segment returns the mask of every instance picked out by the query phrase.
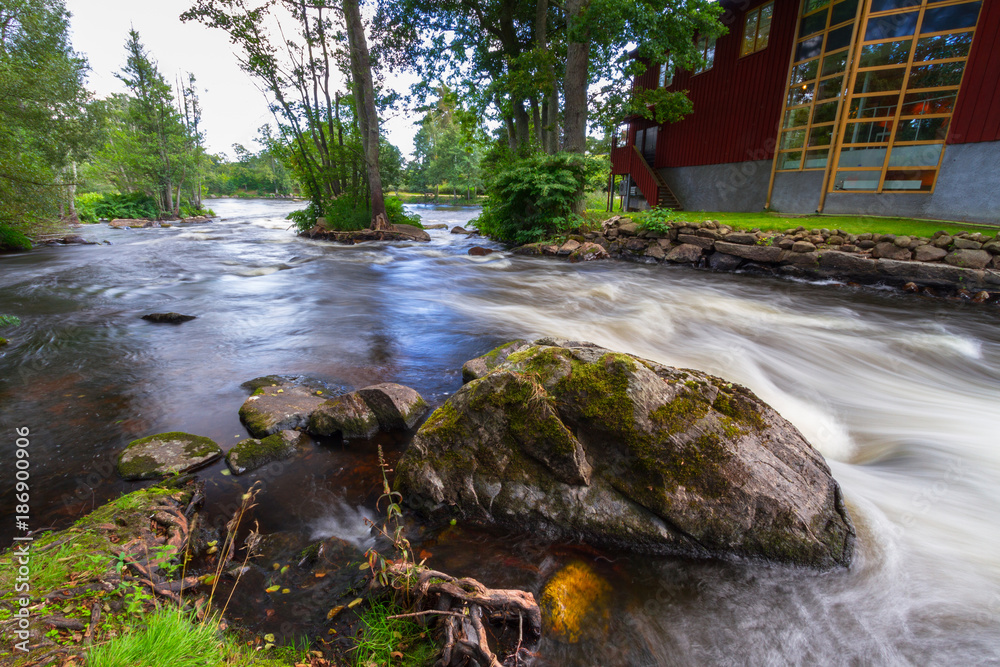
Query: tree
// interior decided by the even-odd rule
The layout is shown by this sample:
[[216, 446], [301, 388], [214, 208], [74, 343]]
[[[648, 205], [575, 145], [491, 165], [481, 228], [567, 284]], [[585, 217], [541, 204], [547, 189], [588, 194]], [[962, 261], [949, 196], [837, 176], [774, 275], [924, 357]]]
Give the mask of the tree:
[[[374, 227], [384, 226], [386, 217], [379, 165], [379, 120], [371, 61], [357, 0], [347, 0], [335, 5], [323, 0], [198, 0], [181, 18], [185, 21], [196, 20], [226, 32], [235, 46], [241, 67], [262, 85], [270, 100], [285, 150], [283, 158], [302, 184], [317, 216], [343, 210], [345, 200], [368, 211]], [[351, 84], [348, 95], [337, 90], [336, 70], [348, 74]], [[294, 29], [283, 24], [273, 7], [278, 7], [294, 21]], [[282, 36], [280, 43], [272, 40], [274, 24]]]
[[93, 144], [95, 115], [82, 82], [88, 65], [85, 60], [73, 51], [68, 35], [68, 14], [61, 0], [6, 0], [0, 4], [0, 225], [25, 229], [56, 216], [65, 201], [66, 188], [74, 183], [62, 176], [71, 174], [74, 161], [82, 159]]

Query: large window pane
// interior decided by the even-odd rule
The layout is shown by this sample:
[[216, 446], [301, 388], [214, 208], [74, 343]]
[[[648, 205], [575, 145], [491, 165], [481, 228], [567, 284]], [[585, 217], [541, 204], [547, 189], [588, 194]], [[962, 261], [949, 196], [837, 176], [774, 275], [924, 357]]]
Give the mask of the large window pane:
[[806, 0], [803, 7], [803, 14], [808, 14], [816, 10], [829, 4], [830, 0]]
[[819, 62], [818, 58], [793, 66], [792, 71], [791, 79], [790, 83], [793, 85], [812, 80], [816, 78]]
[[918, 66], [914, 66], [911, 70], [908, 88], [913, 89], [956, 86], [960, 84], [965, 65], [965, 62], [952, 62]]
[[741, 48], [741, 55], [746, 55], [754, 52], [759, 18], [759, 13], [754, 11], [749, 13], [746, 18], [743, 41]]
[[828, 146], [832, 143], [833, 125], [824, 125], [826, 126], [814, 127], [810, 132], [808, 147], [821, 146]]
[[950, 119], [944, 118], [918, 118], [916, 119], [900, 120], [898, 130], [895, 138], [897, 142], [912, 141], [943, 141], [946, 137]]
[[853, 34], [854, 25], [848, 25], [831, 31], [827, 34], [827, 40], [825, 50], [828, 53], [836, 51], [849, 45]]
[[832, 122], [836, 120], [839, 103], [836, 101], [823, 104], [817, 104], [814, 109], [813, 119], [813, 123], [817, 123]]
[[756, 50], [760, 50], [766, 47], [769, 42], [769, 36], [773, 13], [773, 2], [766, 5], [761, 8]]
[[918, 115], [952, 113], [958, 91], [952, 90], [950, 91], [930, 91], [904, 95], [902, 115]]
[[786, 111], [783, 127], [788, 129], [807, 125], [809, 120], [809, 113], [810, 109], [807, 106], [794, 109], [790, 109]]
[[924, 170], [912, 169], [910, 170], [887, 171], [883, 185], [883, 190], [890, 191], [930, 191], [933, 187], [936, 170]]
[[977, 23], [981, 2], [977, 1], [963, 4], [931, 9], [926, 10], [921, 29], [922, 34], [974, 27]]
[[872, 96], [868, 97], [854, 98], [851, 102], [849, 118], [864, 118], [891, 117], [895, 115], [898, 104], [898, 94], [883, 96]]
[[914, 61], [923, 61], [965, 57], [969, 53], [973, 39], [973, 32], [964, 32], [923, 38], [918, 41], [914, 57]]
[[848, 53], [846, 50], [839, 53], [828, 55], [823, 59], [822, 76], [827, 76], [836, 73], [844, 72], [846, 69], [846, 65]]
[[847, 0], [841, 2], [833, 7], [830, 25], [834, 26], [848, 20], [854, 20], [857, 12], [858, 0]]
[[878, 121], [874, 122], [860, 122], [848, 124], [845, 130], [844, 144], [871, 143], [876, 143], [887, 142], [891, 134], [892, 126], [892, 121]]
[[795, 152], [781, 153], [779, 158], [778, 169], [781, 170], [787, 170], [798, 169], [801, 165], [802, 151], [793, 151]]
[[889, 167], [937, 167], [945, 144], [927, 144], [911, 146], [894, 146], [889, 161]]
[[829, 152], [829, 148], [818, 150], [810, 150], [806, 152], [806, 156], [804, 166], [805, 169], [818, 169], [825, 168], [828, 160]]
[[864, 68], [891, 65], [906, 64], [912, 44], [912, 39], [867, 45], [862, 48], [861, 55], [858, 66]]
[[905, 72], [905, 68], [893, 68], [895, 69], [880, 70], [864, 72], [859, 72], [855, 81], [854, 94], [862, 94], [880, 92], [896, 91], [901, 88]]
[[796, 62], [816, 57], [822, 52], [823, 34], [810, 38], [800, 43], [797, 48], [795, 60]]
[[884, 164], [888, 148], [882, 147], [865, 147], [863, 148], [845, 148], [840, 151], [839, 167], [844, 168], [873, 167], [881, 168]]
[[921, 4], [921, 0], [872, 0], [871, 13], [918, 6]]
[[817, 100], [829, 99], [839, 97], [843, 88], [843, 75], [820, 81], [817, 93]]
[[853, 191], [872, 191], [877, 190], [881, 174], [881, 171], [838, 171], [834, 183], [834, 190]]
[[801, 19], [799, 33], [800, 37], [802, 37], [822, 31], [826, 28], [827, 18], [828, 12], [819, 12], [805, 17]]
[[783, 150], [787, 149], [802, 148], [805, 142], [805, 130], [792, 130], [783, 133], [780, 148]]
[[810, 103], [814, 97], [814, 84], [801, 84], [790, 88], [787, 102], [787, 106], [797, 106]]
[[869, 41], [909, 36], [914, 35], [918, 18], [919, 12], [908, 12], [910, 13], [888, 15], [870, 18], [867, 25], [865, 36], [865, 41]]

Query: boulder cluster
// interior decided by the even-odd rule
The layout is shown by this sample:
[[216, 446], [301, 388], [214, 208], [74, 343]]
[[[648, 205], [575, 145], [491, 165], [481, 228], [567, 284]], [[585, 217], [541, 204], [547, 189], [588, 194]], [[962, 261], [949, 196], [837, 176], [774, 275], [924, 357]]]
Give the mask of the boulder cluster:
[[676, 222], [664, 231], [650, 231], [625, 218], [615, 217], [605, 222], [600, 230], [570, 237], [563, 245], [532, 244], [515, 249], [518, 254], [564, 256], [574, 261], [609, 257], [645, 263], [688, 264], [724, 271], [756, 269], [775, 273], [806, 277], [839, 278], [866, 283], [880, 282], [902, 286], [912, 283], [917, 288], [965, 290], [973, 298], [982, 301], [1000, 296], [1000, 239], [979, 233], [949, 234], [941, 230], [928, 238], [869, 233], [851, 234], [842, 230], [794, 228], [780, 232], [738, 231], [713, 219], [699, 222]]

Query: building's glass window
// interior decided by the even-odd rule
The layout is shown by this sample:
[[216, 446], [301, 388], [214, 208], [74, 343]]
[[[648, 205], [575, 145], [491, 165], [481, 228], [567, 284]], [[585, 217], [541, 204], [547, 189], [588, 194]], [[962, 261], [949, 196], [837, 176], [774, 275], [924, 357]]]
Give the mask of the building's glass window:
[[864, 36], [850, 91], [842, 140], [844, 147], [838, 153], [831, 189], [861, 192], [933, 192], [955, 103], [962, 80], [982, 2], [955, 0], [873, 0], [866, 20]]
[[658, 87], [668, 87], [673, 84], [674, 70], [674, 66], [669, 56], [664, 63], [660, 65], [659, 70]]
[[[850, 49], [858, 7], [858, 0], [841, 0], [834, 2], [819, 0], [806, 0], [803, 4], [803, 14], [800, 21], [794, 61], [791, 70], [783, 117], [783, 132], [778, 151], [789, 151], [787, 156], [782, 152], [775, 163], [778, 170], [826, 169], [832, 144], [837, 135], [837, 125]], [[803, 147], [810, 149], [800, 154]]]
[[700, 54], [704, 60], [704, 65], [695, 69], [693, 73], [696, 74], [712, 69], [714, 65], [716, 42], [716, 38], [700, 37], [697, 42], [697, 47]]
[[746, 13], [741, 51], [741, 57], [763, 50], [768, 44], [774, 6], [773, 1], [751, 10]]

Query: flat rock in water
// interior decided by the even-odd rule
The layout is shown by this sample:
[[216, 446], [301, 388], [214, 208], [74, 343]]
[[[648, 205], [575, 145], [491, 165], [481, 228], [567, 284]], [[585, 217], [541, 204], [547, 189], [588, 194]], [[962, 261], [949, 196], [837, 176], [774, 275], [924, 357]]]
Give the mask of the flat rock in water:
[[448, 229], [448, 225], [444, 223], [436, 223], [432, 224], [423, 225], [424, 230]]
[[797, 429], [745, 387], [697, 371], [674, 368], [580, 342], [545, 339], [531, 343], [517, 340], [465, 365], [462, 375], [470, 380], [426, 421], [397, 465], [396, 488], [415, 505], [460, 513], [480, 521], [549, 537], [647, 553], [702, 557], [755, 558], [825, 568], [850, 565], [856, 536], [838, 486], [822, 456], [810, 446]]
[[120, 475], [124, 480], [137, 480], [156, 479], [167, 475], [183, 473], [195, 469], [211, 462], [222, 456], [222, 451], [218, 444], [208, 438], [181, 432], [169, 432], [144, 438], [131, 442], [118, 458], [117, 468]]
[[468, 252], [469, 256], [483, 256], [491, 254], [494, 252], [492, 249], [486, 248], [479, 246], [475, 246], [470, 248]]
[[262, 438], [282, 430], [303, 429], [307, 427], [310, 417], [315, 410], [328, 400], [328, 397], [302, 386], [288, 382], [282, 382], [267, 386], [258, 387], [239, 409], [239, 417], [254, 438]]
[[470, 231], [460, 226], [456, 226], [449, 231], [454, 234], [470, 234]]
[[308, 421], [307, 432], [315, 435], [330, 436], [340, 433], [344, 438], [369, 438], [379, 431], [379, 422], [377, 416], [357, 392], [351, 393], [335, 397], [320, 404], [311, 414]]
[[114, 219], [109, 222], [109, 226], [115, 228], [142, 228], [159, 227], [159, 221], [142, 219]]
[[239, 442], [226, 453], [225, 459], [228, 466], [235, 475], [240, 475], [257, 469], [272, 462], [289, 458], [297, 452], [303, 434], [294, 431], [284, 430], [261, 439], [252, 438]]
[[186, 315], [174, 312], [167, 313], [153, 313], [142, 316], [142, 319], [157, 323], [166, 323], [177, 324], [196, 319], [196, 316], [190, 315]]
[[420, 418], [426, 413], [428, 406], [420, 394], [411, 388], [393, 383], [382, 383], [357, 390], [360, 396], [376, 416], [380, 427], [384, 430], [408, 429], [413, 427]]

